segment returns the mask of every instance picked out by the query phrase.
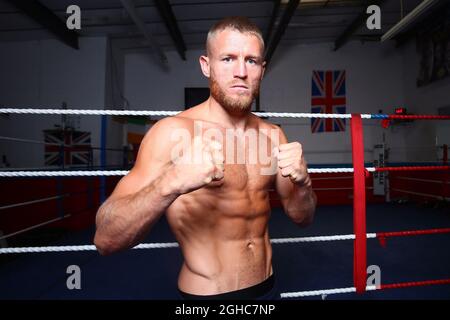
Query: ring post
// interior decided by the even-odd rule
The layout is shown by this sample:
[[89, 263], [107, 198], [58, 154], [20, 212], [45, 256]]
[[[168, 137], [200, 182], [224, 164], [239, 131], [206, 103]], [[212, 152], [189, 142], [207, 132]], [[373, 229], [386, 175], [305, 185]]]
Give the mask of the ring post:
[[354, 170], [354, 189], [353, 193], [354, 197], [354, 218], [353, 216], [355, 237], [354, 244], [354, 283], [357, 293], [364, 293], [366, 288], [366, 279], [367, 275], [366, 266], [367, 263], [366, 258], [366, 203], [365, 180], [364, 149], [363, 134], [362, 119], [360, 114], [352, 114], [351, 121], [352, 157]]

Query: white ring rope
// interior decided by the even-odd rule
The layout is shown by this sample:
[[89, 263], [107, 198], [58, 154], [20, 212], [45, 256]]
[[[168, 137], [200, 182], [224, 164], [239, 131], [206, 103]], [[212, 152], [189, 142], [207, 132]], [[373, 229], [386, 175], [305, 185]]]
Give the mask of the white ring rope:
[[35, 114], [58, 115], [118, 115], [151, 116], [169, 116], [176, 115], [182, 111], [149, 111], [143, 110], [139, 111], [129, 110], [112, 110], [76, 109], [46, 109], [26, 108], [22, 109], [12, 108], [1, 108], [0, 113], [19, 114]]
[[[5, 248], [0, 248], [0, 254], [7, 253], [29, 253], [52, 252], [63, 252], [86, 251], [97, 251], [96, 247], [93, 245], [74, 245], [72, 246], [58, 246], [36, 247], [27, 247]], [[169, 248], [178, 247], [178, 243], [150, 243], [146, 244], [141, 244], [134, 247], [133, 249], [150, 249]]]
[[[351, 293], [356, 292], [356, 288], [354, 287], [349, 287], [345, 288], [339, 288], [320, 290], [305, 291], [281, 293], [281, 298], [292, 298], [301, 297], [316, 296], [320, 296], [324, 297], [324, 296], [332, 294], [336, 294]], [[366, 291], [370, 291], [377, 290], [377, 286], [366, 286]]]
[[[321, 236], [304, 237], [292, 238], [283, 238], [273, 239], [272, 238], [271, 243], [278, 244], [289, 243], [310, 242], [334, 241], [347, 240], [352, 240], [356, 239], [354, 234], [350, 234], [348, 235], [343, 235]], [[368, 233], [366, 238], [376, 238], [376, 233]]]
[[[0, 108], [0, 113], [17, 114], [38, 114], [71, 115], [123, 115], [146, 116], [170, 116], [178, 114], [183, 111], [161, 111], [139, 110], [105, 110], [83, 109], [49, 109], [27, 108]], [[352, 114], [337, 114], [315, 113], [293, 113], [257, 112], [252, 112], [256, 115], [262, 117], [271, 117], [294, 118], [351, 118]], [[368, 119], [373, 117], [369, 114], [361, 114], [361, 118]]]
[[66, 176], [122, 176], [126, 175], [130, 171], [124, 170], [111, 170], [107, 171], [95, 170], [82, 171], [81, 169], [76, 171], [0, 171], [0, 177], [43, 177]]
[[[58, 246], [36, 247], [27, 247], [5, 248], [0, 248], [0, 254], [21, 253], [53, 252], [85, 251], [97, 251], [96, 247], [93, 245], [74, 245], [72, 246]], [[350, 234], [348, 235], [318, 236], [308, 237], [286, 238], [281, 238], [271, 239], [271, 243], [277, 244], [290, 243], [313, 242], [333, 241], [348, 240], [356, 239], [354, 234]], [[179, 247], [178, 243], [174, 242], [167, 242], [165, 243], [146, 243], [137, 245], [132, 249], [149, 249], [172, 248]], [[366, 238], [376, 238], [376, 233], [368, 233]]]
[[[67, 176], [122, 176], [126, 175], [130, 171], [124, 170], [89, 170], [85, 171], [81, 170], [74, 171], [0, 171], [0, 177], [44, 177]], [[308, 170], [309, 173], [353, 173], [354, 169], [352, 168], [313, 168]], [[365, 168], [370, 172], [374, 172], [376, 168], [372, 167]]]

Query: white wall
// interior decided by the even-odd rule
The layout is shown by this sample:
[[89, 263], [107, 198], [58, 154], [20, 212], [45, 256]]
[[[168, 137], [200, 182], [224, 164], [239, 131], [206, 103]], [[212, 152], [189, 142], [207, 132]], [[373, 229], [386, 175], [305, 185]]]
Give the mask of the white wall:
[[[19, 42], [6, 42], [0, 43], [0, 105], [11, 107], [61, 108], [62, 102], [66, 102], [69, 108], [80, 109], [104, 107], [105, 97], [105, 60], [106, 40], [102, 38], [80, 38], [80, 50], [75, 50], [56, 40], [50, 40]], [[33, 115], [18, 115], [0, 116], [0, 135], [11, 137], [44, 141], [43, 130], [54, 128], [54, 124], [61, 124], [61, 116]], [[44, 165], [44, 149], [43, 145], [4, 141], [0, 139], [0, 155], [6, 154], [12, 167], [40, 167]], [[100, 142], [100, 116], [82, 116], [80, 120], [80, 130], [92, 132], [92, 145], [99, 146]], [[94, 155], [97, 161], [99, 153], [95, 151]]]
[[[438, 114], [438, 108], [450, 107], [450, 78], [446, 78], [421, 87], [416, 87], [416, 81], [419, 75], [420, 63], [420, 55], [416, 50], [415, 42], [409, 42], [403, 49], [403, 53], [404, 87], [405, 105], [412, 113], [419, 114]], [[422, 148], [420, 147], [433, 145], [437, 142], [438, 146], [445, 144], [450, 145], [450, 121], [427, 121], [416, 121], [405, 128], [403, 132], [405, 143], [411, 147], [409, 157], [419, 159], [428, 160], [432, 158], [432, 153], [437, 153], [431, 148]], [[442, 152], [439, 152], [440, 157]]]
[[201, 73], [198, 58], [202, 53], [201, 51], [187, 51], [186, 56], [186, 61], [183, 61], [176, 52], [172, 51], [166, 53], [169, 61], [170, 70], [167, 72], [157, 65], [147, 52], [137, 53], [130, 53], [125, 56], [125, 82], [124, 95], [130, 102], [131, 106], [136, 109], [163, 110], [184, 110], [184, 87], [207, 87], [208, 83]]

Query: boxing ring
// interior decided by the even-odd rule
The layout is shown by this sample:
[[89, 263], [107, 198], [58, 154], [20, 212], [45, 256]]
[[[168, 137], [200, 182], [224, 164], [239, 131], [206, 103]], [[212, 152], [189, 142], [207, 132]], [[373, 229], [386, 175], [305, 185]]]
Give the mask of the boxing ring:
[[[272, 238], [271, 242], [274, 246], [300, 244], [350, 242], [353, 244], [353, 282], [346, 286], [334, 288], [332, 284], [328, 284], [325, 289], [321, 288], [314, 288], [304, 291], [289, 291], [280, 293], [282, 298], [326, 297], [330, 295], [353, 293], [362, 294], [366, 292], [399, 288], [407, 288], [425, 286], [446, 285], [450, 284], [450, 271], [446, 278], [432, 279], [411, 279], [411, 281], [384, 283], [376, 285], [367, 285], [367, 253], [368, 242], [378, 240], [380, 247], [386, 247], [390, 239], [405, 237], [446, 234], [450, 233], [450, 224], [442, 228], [436, 228], [381, 232], [367, 232], [366, 213], [366, 203], [367, 177], [376, 172], [445, 172], [445, 177], [450, 170], [450, 166], [445, 164], [439, 165], [368, 167], [364, 163], [363, 119], [381, 120], [383, 128], [389, 126], [389, 122], [395, 120], [450, 120], [450, 116], [426, 115], [349, 114], [330, 114], [253, 112], [255, 115], [271, 118], [337, 118], [350, 119], [353, 167], [345, 168], [309, 168], [308, 172], [313, 175], [340, 173], [352, 174], [353, 183], [353, 232], [348, 234], [316, 235], [301, 237], [282, 237]], [[49, 109], [25, 109], [1, 108], [0, 114], [67, 115], [82, 115], [163, 116], [177, 115], [178, 111], [79, 110], [71, 109], [67, 110]], [[39, 170], [35, 171], [19, 170], [1, 170], [0, 177], [4, 179], [26, 177], [119, 177], [127, 174], [128, 170]], [[0, 255], [77, 252], [89, 252], [97, 250], [94, 245], [65, 245], [63, 246], [41, 246], [0, 248]], [[129, 251], [142, 250], [168, 250], [179, 247], [176, 242], [155, 242], [140, 244]], [[38, 200], [41, 201], [53, 201], [65, 195], [59, 195]], [[0, 238], [6, 238], [11, 235], [7, 235]], [[449, 183], [446, 179], [444, 186]], [[48, 220], [46, 224], [54, 222]], [[446, 268], [450, 270], [450, 265]]]

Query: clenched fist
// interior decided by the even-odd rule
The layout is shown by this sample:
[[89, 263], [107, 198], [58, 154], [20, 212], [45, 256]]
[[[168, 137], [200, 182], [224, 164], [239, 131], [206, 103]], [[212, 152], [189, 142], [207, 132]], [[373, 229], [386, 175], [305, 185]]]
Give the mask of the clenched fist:
[[307, 165], [304, 159], [303, 154], [302, 145], [298, 142], [292, 142], [285, 144], [280, 144], [278, 147], [274, 148], [274, 155], [278, 161], [278, 168], [280, 169], [282, 177], [289, 177], [292, 182], [299, 185], [311, 185], [311, 181], [309, 175], [307, 171]]
[[209, 141], [197, 136], [191, 141], [191, 145], [184, 150], [184, 154], [179, 158], [175, 159], [173, 168], [174, 172], [175, 185], [178, 185], [177, 189], [183, 194], [199, 189], [209, 184], [214, 181], [221, 181], [224, 177], [224, 159], [222, 151], [222, 145], [216, 141]]

